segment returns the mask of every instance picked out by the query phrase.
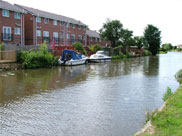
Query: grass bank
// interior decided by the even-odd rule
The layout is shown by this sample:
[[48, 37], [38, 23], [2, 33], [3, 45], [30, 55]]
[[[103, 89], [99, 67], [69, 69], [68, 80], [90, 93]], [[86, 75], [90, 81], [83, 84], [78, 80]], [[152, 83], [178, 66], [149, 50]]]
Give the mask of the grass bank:
[[180, 86], [177, 90], [171, 97], [167, 99], [165, 108], [160, 112], [157, 112], [152, 115], [151, 119], [152, 125], [154, 129], [154, 134], [148, 134], [147, 132], [139, 136], [182, 136], [182, 86]]

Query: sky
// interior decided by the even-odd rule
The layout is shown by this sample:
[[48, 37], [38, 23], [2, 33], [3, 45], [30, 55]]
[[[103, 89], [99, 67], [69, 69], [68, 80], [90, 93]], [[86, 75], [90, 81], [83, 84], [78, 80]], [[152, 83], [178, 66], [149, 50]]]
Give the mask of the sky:
[[103, 25], [107, 19], [116, 20], [114, 19], [120, 20], [124, 27], [134, 32], [133, 35], [136, 36], [142, 36], [145, 28], [149, 23], [159, 28], [160, 32], [161, 30], [162, 43], [172, 43], [173, 45], [177, 45], [182, 44], [182, 0], [3, 0], [9, 2], [13, 4], [18, 4], [38, 9], [58, 14], [73, 18], [79, 20], [88, 25], [91, 30], [99, 30]]

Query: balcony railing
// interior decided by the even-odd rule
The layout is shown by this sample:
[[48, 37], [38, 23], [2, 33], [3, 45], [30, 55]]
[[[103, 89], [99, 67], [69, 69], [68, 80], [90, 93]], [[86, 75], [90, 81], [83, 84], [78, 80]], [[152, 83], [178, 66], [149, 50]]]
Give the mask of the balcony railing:
[[55, 43], [59, 43], [59, 38], [58, 37], [54, 37], [54, 41]]
[[3, 33], [1, 34], [2, 40], [3, 41], [13, 41], [13, 34], [7, 33]]
[[46, 43], [50, 43], [50, 37], [44, 37], [42, 38], [43, 42], [46, 41]]

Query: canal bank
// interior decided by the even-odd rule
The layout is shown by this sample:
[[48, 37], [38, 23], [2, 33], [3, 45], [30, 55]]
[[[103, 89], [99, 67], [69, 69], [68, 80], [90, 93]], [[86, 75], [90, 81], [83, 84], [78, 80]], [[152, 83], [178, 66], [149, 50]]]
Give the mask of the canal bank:
[[153, 115], [151, 115], [151, 119], [140, 132], [136, 133], [136, 136], [170, 136], [174, 135], [177, 136], [181, 136], [182, 134], [182, 86], [180, 86], [177, 90], [163, 105], [161, 110], [158, 110], [153, 113]]
[[0, 72], [10, 70], [14, 70], [21, 69], [21, 64], [17, 63], [0, 63]]

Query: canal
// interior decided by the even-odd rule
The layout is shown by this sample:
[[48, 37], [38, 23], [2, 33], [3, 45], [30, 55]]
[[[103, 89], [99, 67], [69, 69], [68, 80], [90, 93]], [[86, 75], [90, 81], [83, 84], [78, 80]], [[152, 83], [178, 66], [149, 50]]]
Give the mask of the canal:
[[130, 136], [143, 127], [145, 120], [145, 111], [153, 111], [153, 110], [160, 107], [163, 103], [162, 97], [165, 92], [167, 87], [171, 87], [174, 92], [179, 86], [174, 77], [175, 73], [182, 68], [181, 57], [182, 59], [182, 53], [170, 53], [153, 57], [142, 57], [120, 60], [115, 60], [109, 63], [93, 64], [71, 67], [59, 67], [50, 69], [20, 70], [0, 73], [0, 135], [5, 136], [88, 136]]

